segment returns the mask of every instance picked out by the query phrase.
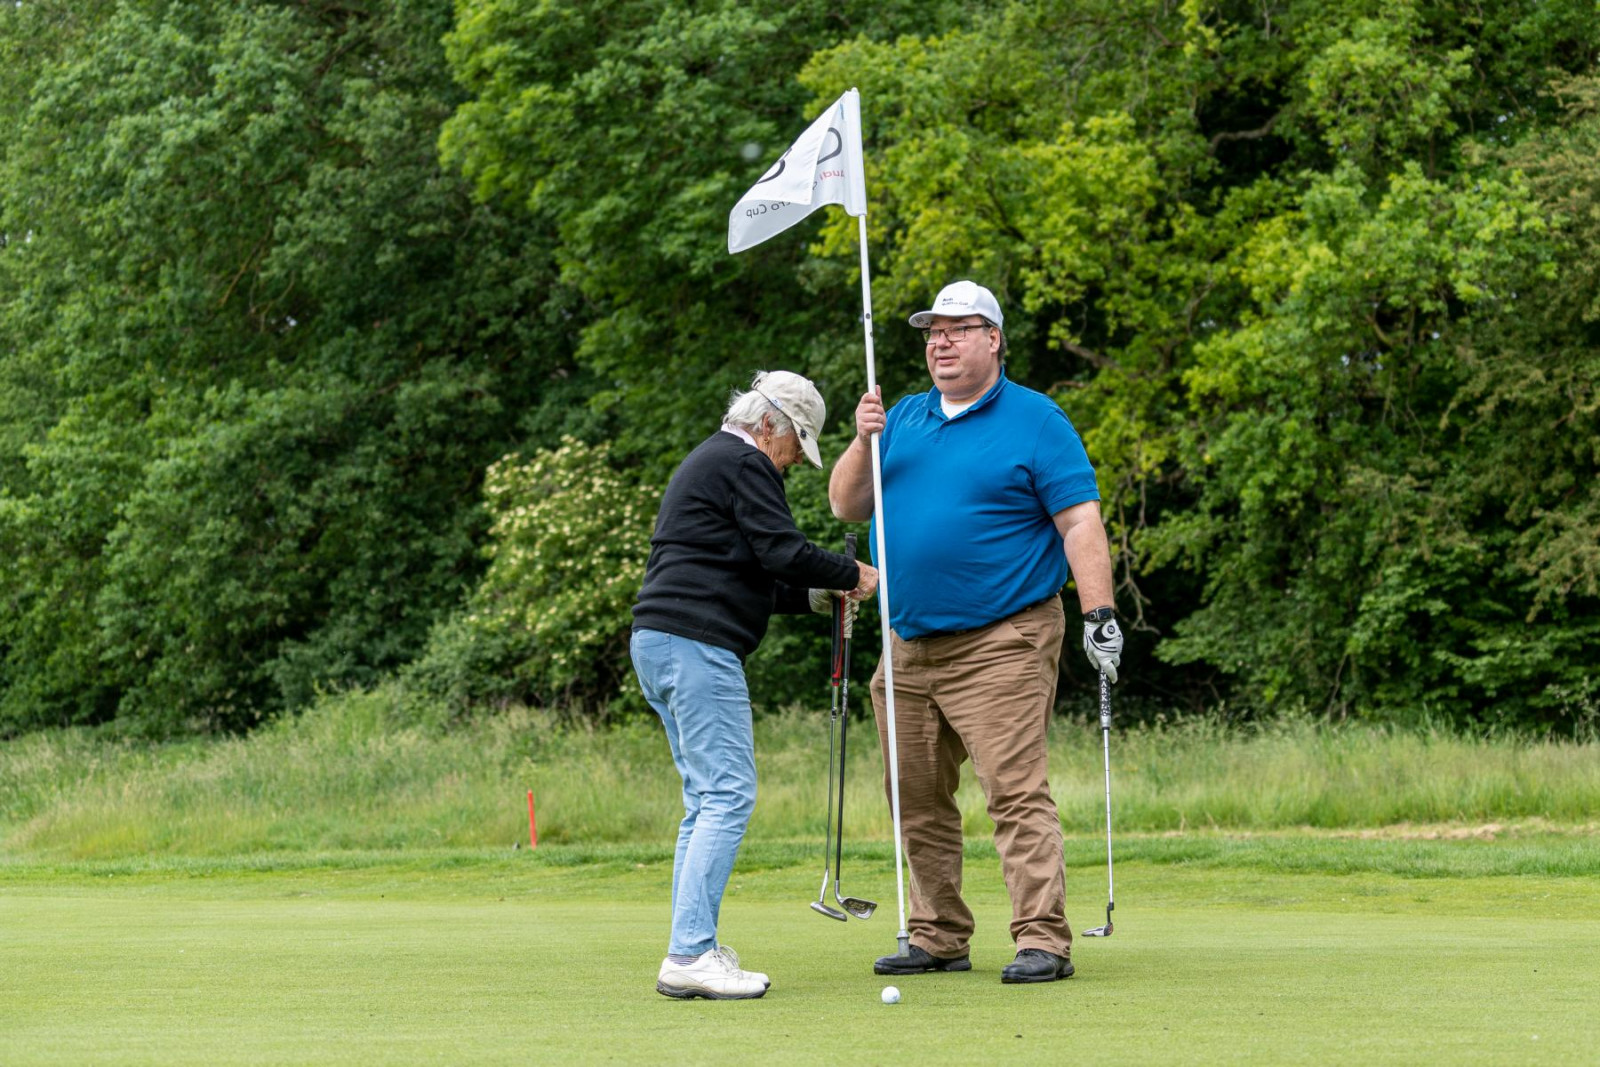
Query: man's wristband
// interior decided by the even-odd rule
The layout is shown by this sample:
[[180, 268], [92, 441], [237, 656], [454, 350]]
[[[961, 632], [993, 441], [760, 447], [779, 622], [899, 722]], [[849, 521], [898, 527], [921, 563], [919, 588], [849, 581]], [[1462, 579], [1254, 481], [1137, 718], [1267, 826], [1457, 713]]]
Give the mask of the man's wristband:
[[1116, 616], [1113, 608], [1109, 606], [1102, 606], [1083, 614], [1083, 618], [1086, 623], [1102, 623], [1113, 620]]

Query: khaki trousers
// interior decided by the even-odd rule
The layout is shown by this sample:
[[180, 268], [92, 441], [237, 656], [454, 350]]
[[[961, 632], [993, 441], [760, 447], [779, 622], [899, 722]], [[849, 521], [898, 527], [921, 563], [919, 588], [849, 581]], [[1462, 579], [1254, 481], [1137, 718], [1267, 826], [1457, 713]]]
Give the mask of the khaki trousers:
[[[905, 641], [892, 637], [903, 846], [910, 870], [909, 940], [938, 957], [966, 955], [975, 922], [961, 895], [963, 846], [961, 818], [954, 798], [963, 762], [970, 758], [983, 791], [1012, 905], [1010, 932], [1018, 948], [1039, 948], [1067, 958], [1073, 938], [1064, 913], [1063, 845], [1058, 815], [1048, 785], [1046, 729], [1053, 706], [1065, 624], [1059, 596], [987, 626], [963, 633]], [[881, 662], [870, 686], [885, 760], [885, 791], [889, 792], [884, 672]]]

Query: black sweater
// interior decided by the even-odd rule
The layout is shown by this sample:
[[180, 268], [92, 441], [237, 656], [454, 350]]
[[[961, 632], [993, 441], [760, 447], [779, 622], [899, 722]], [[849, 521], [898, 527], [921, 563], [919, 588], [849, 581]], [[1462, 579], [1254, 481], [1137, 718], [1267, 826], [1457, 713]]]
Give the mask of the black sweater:
[[761, 643], [772, 613], [805, 613], [809, 588], [852, 589], [859, 581], [856, 561], [810, 544], [796, 526], [785, 497], [782, 475], [766, 455], [733, 434], [719, 430], [687, 455], [666, 488], [651, 541], [652, 549], [634, 613], [634, 628], [666, 632], [734, 651], [743, 659]]

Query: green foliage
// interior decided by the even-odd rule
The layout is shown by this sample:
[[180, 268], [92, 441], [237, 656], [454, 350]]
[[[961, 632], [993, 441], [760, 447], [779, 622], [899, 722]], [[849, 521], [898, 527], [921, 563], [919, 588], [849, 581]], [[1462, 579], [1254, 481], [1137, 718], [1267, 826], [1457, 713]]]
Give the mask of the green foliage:
[[486, 202], [517, 206], [556, 234], [552, 250], [562, 279], [584, 302], [572, 318], [578, 361], [602, 383], [588, 403], [608, 420], [620, 458], [642, 464], [650, 481], [662, 482], [733, 388], [746, 386], [757, 369], [790, 369], [816, 378], [837, 419], [860, 396], [859, 327], [855, 282], [839, 264], [807, 263], [805, 237], [815, 226], [733, 258], [726, 251], [727, 214], [736, 200], [811, 119], [811, 102], [793, 78], [814, 50], [861, 33], [878, 39], [932, 22], [959, 21], [968, 5], [891, 2], [718, 2], [691, 6], [662, 0], [636, 2], [461, 0], [446, 47], [454, 73], [470, 95], [444, 127], [439, 146], [446, 164], [459, 168]]
[[1187, 618], [1161, 652], [1173, 660], [1207, 659], [1248, 678], [1263, 702], [1309, 697], [1418, 711], [1430, 700], [1466, 695], [1446, 660], [1478, 631], [1516, 621], [1512, 589], [1496, 589], [1496, 567], [1484, 567], [1477, 538], [1439, 490], [1473, 460], [1466, 448], [1445, 460], [1439, 426], [1458, 379], [1454, 336], [1511, 294], [1526, 267], [1548, 257], [1540, 215], [1520, 184], [1467, 175], [1451, 184], [1427, 180], [1411, 167], [1375, 198], [1355, 171], [1346, 169], [1307, 188], [1298, 217], [1281, 215], [1260, 227], [1239, 258], [1237, 272], [1259, 310], [1226, 335], [1199, 345], [1185, 381], [1195, 412], [1195, 430], [1185, 438], [1198, 506], [1148, 539], [1156, 563], [1172, 556], [1208, 573], [1207, 605]]
[[[1469, 721], [1576, 732], [1593, 712], [1588, 652], [1600, 634], [1600, 192], [1592, 163], [1600, 149], [1600, 13], [1589, 0], [1269, 0], [995, 0], [981, 4], [458, 0], [454, 12], [412, 0], [234, 6], [43, 0], [0, 8], [0, 733], [75, 721], [153, 733], [245, 728], [328, 687], [370, 684], [429, 650], [408, 677], [426, 694], [605, 706], [630, 687], [620, 633], [647, 515], [636, 485], [659, 485], [753, 371], [783, 367], [811, 375], [831, 406], [835, 455], [863, 384], [854, 221], [833, 211], [736, 258], [724, 251], [726, 211], [818, 109], [851, 85], [862, 89], [880, 380], [889, 399], [927, 386], [918, 338], [900, 323], [948, 279], [973, 275], [996, 289], [1006, 309], [1012, 376], [1060, 399], [1097, 463], [1132, 640], [1126, 672], [1132, 702]], [[823, 628], [799, 618], [777, 621], [750, 671], [758, 703], [821, 698]], [[506, 488], [543, 526], [515, 529], [481, 483], [491, 462], [519, 451], [561, 491], [546, 502], [526, 479]], [[802, 529], [837, 545], [821, 476], [800, 472], [789, 493]], [[608, 528], [586, 510], [582, 471], [620, 508]], [[1065, 681], [1088, 680], [1068, 654]]]
[[587, 446], [569, 436], [558, 447], [525, 461], [511, 455], [489, 467], [483, 488], [491, 518], [488, 568], [462, 614], [439, 627], [427, 653], [407, 674], [423, 691], [462, 705], [483, 700], [530, 702], [566, 712], [600, 711], [611, 705], [642, 707], [631, 675], [628, 648], [634, 598], [643, 578], [658, 496], [613, 470], [607, 445]]
[[[1294, 705], [1381, 717], [1448, 716], [1574, 730], [1600, 607], [1594, 595], [1593, 326], [1543, 313], [1595, 248], [1561, 233], [1583, 209], [1582, 150], [1548, 85], [1549, 70], [1590, 70], [1600, 38], [1600, 17], [1591, 5], [1419, 3], [1117, 4], [1076, 1], [1010, 5], [968, 28], [926, 39], [856, 40], [817, 54], [801, 76], [822, 100], [853, 79], [863, 83], [878, 289], [890, 306], [908, 306], [950, 277], [972, 274], [995, 286], [1007, 308], [1013, 375], [1058, 395], [1096, 459], [1118, 559], [1122, 600], [1137, 624], [1128, 679], [1196, 706], [1223, 694], [1260, 713]], [[1571, 145], [1570, 166], [1541, 186], [1530, 180], [1553, 137]], [[825, 228], [824, 249], [844, 255], [854, 228], [838, 217]], [[1563, 91], [1581, 116], [1594, 100], [1570, 80]]]
[[0, 14], [0, 42], [23, 66], [7, 73], [6, 136], [0, 144], [0, 512], [0, 732], [37, 723], [118, 721], [124, 728], [155, 733], [246, 726], [273, 710], [303, 705], [319, 687], [367, 683], [416, 654], [434, 621], [472, 584], [485, 523], [476, 493], [483, 466], [519, 441], [520, 425], [554, 430], [535, 383], [569, 366], [559, 321], [562, 293], [526, 250], [543, 242], [534, 228], [473, 204], [464, 183], [439, 169], [430, 145], [457, 99], [438, 45], [448, 14], [401, 0], [354, 9], [322, 4], [218, 8], [129, 2], [110, 5], [24, 4]]

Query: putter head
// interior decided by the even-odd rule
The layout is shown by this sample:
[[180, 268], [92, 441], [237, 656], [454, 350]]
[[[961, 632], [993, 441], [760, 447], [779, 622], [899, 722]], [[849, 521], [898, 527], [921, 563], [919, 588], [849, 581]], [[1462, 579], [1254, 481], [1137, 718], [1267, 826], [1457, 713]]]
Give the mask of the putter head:
[[852, 917], [863, 920], [871, 918], [877, 906], [876, 902], [851, 896], [839, 899], [840, 904]]
[[811, 903], [811, 909], [829, 918], [842, 922], [847, 921], [847, 915], [842, 912], [828, 906], [823, 902], [819, 900]]
[[1090, 937], [1108, 937], [1112, 935], [1113, 929], [1113, 925], [1111, 913], [1114, 905], [1108, 904], [1106, 916], [1107, 921], [1104, 926], [1082, 931], [1081, 936]]

